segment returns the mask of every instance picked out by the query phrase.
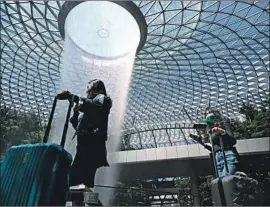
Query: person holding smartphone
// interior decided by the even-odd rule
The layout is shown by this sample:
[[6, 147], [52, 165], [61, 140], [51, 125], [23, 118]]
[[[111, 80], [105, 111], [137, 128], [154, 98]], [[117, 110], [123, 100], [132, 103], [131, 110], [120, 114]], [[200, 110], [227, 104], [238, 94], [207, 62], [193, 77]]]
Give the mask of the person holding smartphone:
[[[225, 119], [217, 109], [211, 108], [209, 107], [205, 109], [204, 118], [206, 122], [205, 132], [203, 135], [203, 137], [190, 134], [190, 137], [194, 139], [199, 143], [203, 145], [207, 150], [211, 151], [210, 155], [213, 160], [213, 151], [216, 164], [216, 169], [219, 177], [229, 176], [230, 175], [234, 175], [237, 169], [239, 161], [239, 155], [235, 146], [237, 140], [233, 136], [229, 122]], [[209, 142], [211, 138], [212, 147], [207, 141], [208, 140]], [[223, 147], [224, 152], [225, 153], [221, 152]]]

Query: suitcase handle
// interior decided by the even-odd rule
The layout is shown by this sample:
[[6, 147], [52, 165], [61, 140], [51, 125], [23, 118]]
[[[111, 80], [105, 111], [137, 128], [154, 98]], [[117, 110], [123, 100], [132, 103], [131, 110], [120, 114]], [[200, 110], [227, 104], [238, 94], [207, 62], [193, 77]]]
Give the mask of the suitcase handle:
[[224, 145], [223, 140], [221, 136], [222, 135], [219, 135], [219, 139], [221, 147], [222, 152], [224, 159], [224, 164], [226, 172], [229, 173], [229, 171], [226, 155], [224, 149]]
[[[46, 128], [43, 140], [43, 143], [47, 143], [48, 141], [49, 135], [51, 128], [51, 126], [55, 110], [58, 99], [58, 98], [57, 94], [54, 99], [53, 104], [50, 115], [48, 122], [48, 124]], [[69, 120], [71, 112], [74, 96], [72, 96], [72, 100], [69, 103], [68, 111], [67, 113], [66, 120], [65, 122], [63, 131], [60, 145], [64, 147], [66, 139], [67, 132], [68, 128]]]

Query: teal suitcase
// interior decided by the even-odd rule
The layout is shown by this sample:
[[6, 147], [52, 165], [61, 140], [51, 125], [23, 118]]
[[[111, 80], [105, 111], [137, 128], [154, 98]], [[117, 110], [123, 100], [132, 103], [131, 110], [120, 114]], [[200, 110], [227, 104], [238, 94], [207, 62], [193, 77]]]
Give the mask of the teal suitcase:
[[0, 206], [64, 206], [67, 199], [69, 188], [69, 172], [72, 160], [72, 156], [64, 148], [69, 119], [72, 107], [71, 104], [69, 106], [61, 142], [61, 145], [47, 142], [56, 105], [58, 99], [56, 95], [53, 105], [43, 142], [39, 144], [34, 144], [14, 146], [7, 150], [5, 157], [1, 164], [0, 197]]

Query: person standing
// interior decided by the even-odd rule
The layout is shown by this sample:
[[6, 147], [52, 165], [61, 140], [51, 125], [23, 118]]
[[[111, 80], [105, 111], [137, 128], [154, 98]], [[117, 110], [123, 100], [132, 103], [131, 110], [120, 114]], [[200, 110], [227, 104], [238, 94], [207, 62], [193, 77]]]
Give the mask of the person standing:
[[86, 94], [87, 94], [86, 98], [82, 98], [76, 95], [72, 94], [68, 91], [64, 91], [58, 95], [59, 99], [64, 100], [66, 99], [74, 102], [73, 116], [71, 117], [70, 121], [76, 131], [74, 137], [77, 136], [77, 144], [75, 157], [71, 167], [70, 178], [70, 186], [74, 186], [83, 184], [89, 189], [94, 187], [94, 180], [97, 169], [104, 166], [109, 166], [107, 159], [107, 153], [106, 144], [107, 138], [108, 118], [112, 104], [112, 100], [107, 95], [104, 83], [101, 80], [95, 79], [88, 83]]
[[[233, 136], [229, 122], [223, 117], [219, 111], [213, 108], [207, 107], [204, 113], [204, 117], [207, 124], [205, 137], [208, 137], [208, 139], [211, 139], [216, 165], [219, 177], [229, 176], [230, 175], [234, 175], [237, 169], [239, 161], [239, 155], [235, 146], [237, 140]], [[224, 150], [224, 154], [222, 151], [222, 146]]]

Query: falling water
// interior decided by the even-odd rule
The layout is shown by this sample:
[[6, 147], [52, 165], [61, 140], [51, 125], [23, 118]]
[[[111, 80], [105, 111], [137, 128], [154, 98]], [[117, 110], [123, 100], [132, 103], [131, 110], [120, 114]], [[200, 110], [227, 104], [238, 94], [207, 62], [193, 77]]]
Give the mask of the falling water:
[[[86, 96], [86, 84], [92, 79], [100, 79], [105, 83], [107, 94], [113, 99], [113, 106], [109, 117], [108, 132], [110, 138], [107, 142], [107, 148], [109, 152], [113, 151], [117, 151], [120, 143], [120, 134], [126, 101], [135, 54], [135, 50], [123, 57], [112, 60], [106, 60], [98, 59], [90, 55], [81, 53], [74, 45], [71, 40], [67, 37], [64, 46], [64, 51], [60, 76], [59, 92], [63, 90], [68, 90], [72, 93], [84, 97]], [[52, 126], [52, 131], [50, 135], [50, 141], [53, 142], [60, 143], [61, 135], [66, 115], [66, 110], [68, 106], [68, 101], [59, 101], [56, 110], [56, 114]], [[117, 179], [117, 170], [110, 168], [104, 168], [99, 170], [98, 171], [96, 177], [96, 184], [101, 185], [114, 186]], [[73, 141], [72, 138], [74, 132], [71, 125], [69, 126], [65, 148], [74, 156], [76, 149], [76, 137]], [[110, 189], [101, 188], [94, 190], [100, 193], [100, 198], [105, 205], [109, 205], [108, 196]]]
[[[67, 90], [74, 94], [84, 97], [86, 96], [86, 86], [89, 81], [93, 79], [101, 79], [105, 84], [107, 94], [113, 99], [113, 105], [109, 116], [108, 129], [109, 140], [107, 142], [107, 148], [108, 152], [117, 151], [120, 143], [121, 132], [121, 128], [125, 111], [125, 106], [136, 50], [138, 46], [140, 37], [140, 32], [136, 21], [127, 11], [114, 3], [110, 2], [103, 2], [89, 1], [78, 5], [70, 11], [65, 22], [65, 35], [64, 50], [62, 58], [62, 65], [60, 71], [60, 79], [58, 91]], [[56, 115], [53, 122], [49, 141], [59, 143], [60, 141], [68, 105], [68, 101], [60, 101], [56, 109]], [[114, 186], [117, 180], [118, 174], [117, 168], [109, 167], [98, 169], [95, 179], [95, 185]], [[74, 156], [76, 149], [76, 137], [73, 141], [74, 129], [69, 125], [65, 147]], [[99, 193], [99, 198], [104, 205], [110, 205], [110, 196], [113, 190], [109, 188], [95, 188], [94, 191]]]

